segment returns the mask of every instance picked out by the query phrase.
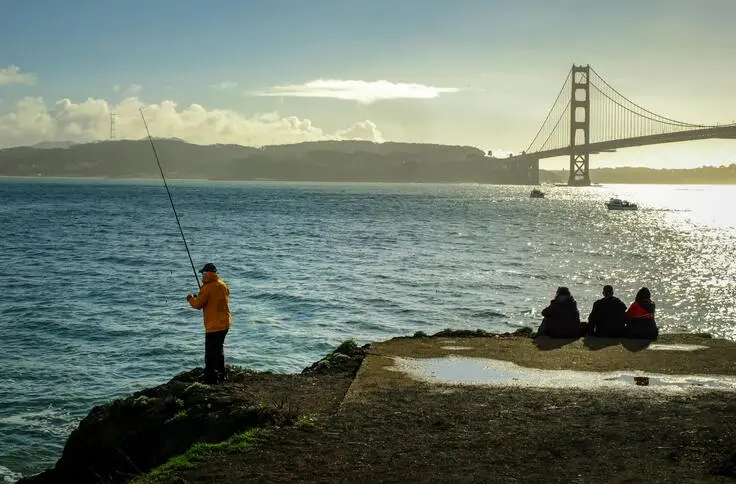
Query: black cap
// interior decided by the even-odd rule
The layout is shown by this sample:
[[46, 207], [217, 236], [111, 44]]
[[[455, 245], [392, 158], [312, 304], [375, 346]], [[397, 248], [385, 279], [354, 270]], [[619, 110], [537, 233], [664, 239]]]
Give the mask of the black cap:
[[217, 272], [217, 270], [214, 264], [210, 263], [208, 263], [203, 266], [203, 268], [198, 272], [202, 273], [207, 272]]

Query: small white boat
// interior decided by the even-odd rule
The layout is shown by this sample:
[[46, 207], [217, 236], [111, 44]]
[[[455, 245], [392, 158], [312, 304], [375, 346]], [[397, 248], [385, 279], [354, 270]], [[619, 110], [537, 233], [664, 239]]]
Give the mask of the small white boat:
[[635, 204], [630, 202], [615, 198], [611, 198], [607, 203], [606, 201], [606, 207], [610, 210], [638, 210], [638, 206]]
[[540, 190], [535, 188], [535, 189], [532, 190], [530, 194], [530, 198], [543, 198], [545, 197], [545, 193]]

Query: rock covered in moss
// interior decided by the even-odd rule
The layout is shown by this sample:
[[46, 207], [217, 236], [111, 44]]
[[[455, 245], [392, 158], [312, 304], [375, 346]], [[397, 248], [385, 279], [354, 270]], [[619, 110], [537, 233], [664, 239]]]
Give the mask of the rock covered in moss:
[[434, 334], [430, 337], [456, 338], [481, 337], [527, 337], [531, 338], [533, 334], [532, 328], [526, 327], [522, 327], [513, 332], [495, 333], [490, 332], [480, 329], [473, 330], [461, 329], [446, 329]]
[[[40, 474], [23, 479], [20, 483], [108, 483], [125, 482], [131, 477], [161, 464], [171, 457], [182, 453], [196, 442], [218, 442], [249, 428], [283, 421], [289, 417], [276, 409], [245, 400], [242, 393], [233, 391], [229, 385], [210, 386], [200, 383], [202, 369], [196, 369], [176, 376], [167, 383], [94, 408], [71, 434], [55, 467]], [[232, 368], [229, 377], [236, 381], [247, 377], [249, 371]]]
[[331, 353], [322, 359], [303, 370], [301, 374], [333, 374], [346, 373], [355, 375], [367, 353], [369, 345], [358, 347], [355, 341], [351, 339], [346, 341], [341, 344]]

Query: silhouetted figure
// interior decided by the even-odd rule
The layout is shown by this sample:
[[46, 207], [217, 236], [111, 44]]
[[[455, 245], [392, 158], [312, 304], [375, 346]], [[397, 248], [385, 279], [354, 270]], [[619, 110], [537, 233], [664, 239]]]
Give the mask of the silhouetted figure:
[[600, 337], [617, 338], [626, 336], [626, 324], [625, 314], [627, 309], [624, 303], [618, 298], [614, 296], [613, 286], [607, 285], [603, 287], [603, 297], [594, 303], [588, 319], [590, 335]]
[[537, 333], [538, 336], [547, 336], [555, 338], [577, 338], [581, 336], [581, 327], [579, 313], [576, 302], [567, 287], [558, 287], [555, 298], [550, 303], [542, 312], [544, 318]]
[[658, 335], [658, 330], [655, 320], [655, 305], [651, 298], [651, 294], [648, 288], [642, 287], [637, 293], [634, 301], [625, 313], [626, 321], [626, 337], [638, 339], [656, 339]]

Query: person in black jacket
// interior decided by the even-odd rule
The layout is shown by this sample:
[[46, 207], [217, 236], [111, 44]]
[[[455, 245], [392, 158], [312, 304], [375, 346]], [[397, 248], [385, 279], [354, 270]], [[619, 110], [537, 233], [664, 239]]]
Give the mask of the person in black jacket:
[[576, 302], [567, 287], [558, 287], [555, 298], [550, 303], [542, 312], [544, 318], [537, 333], [538, 336], [547, 336], [555, 338], [578, 338], [581, 334], [581, 327], [579, 313]]
[[591, 312], [588, 319], [590, 333], [594, 336], [612, 338], [624, 337], [626, 333], [626, 318], [625, 320], [626, 305], [618, 298], [614, 296], [614, 291], [612, 285], [607, 285], [603, 287], [603, 298], [595, 301]]

